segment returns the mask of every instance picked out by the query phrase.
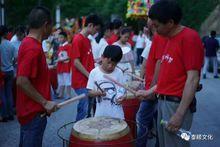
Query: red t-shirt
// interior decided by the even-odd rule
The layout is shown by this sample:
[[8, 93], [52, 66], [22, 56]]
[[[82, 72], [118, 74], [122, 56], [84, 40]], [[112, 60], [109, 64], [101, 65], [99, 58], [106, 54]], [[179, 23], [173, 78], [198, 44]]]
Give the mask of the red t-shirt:
[[[49, 100], [51, 99], [50, 90], [50, 86], [49, 71], [47, 65], [45, 56], [42, 47], [41, 43], [36, 40], [35, 39], [30, 37], [25, 37], [27, 38], [24, 38], [19, 49], [18, 56], [18, 64], [17, 77], [22, 76], [27, 77], [30, 81], [33, 86], [45, 99]], [[20, 87], [17, 87], [17, 98], [16, 105], [17, 115], [18, 119], [21, 124], [25, 124], [31, 121], [36, 115], [45, 111], [43, 107], [38, 103], [36, 102], [26, 95]]]
[[116, 42], [117, 42], [118, 38], [119, 38], [118, 35], [117, 35], [113, 33], [111, 36], [111, 37], [108, 38], [107, 41], [108, 44], [111, 45]]
[[92, 52], [90, 40], [86, 37], [79, 33], [74, 36], [72, 43], [72, 49], [70, 55], [71, 53], [72, 67], [72, 87], [76, 89], [82, 88], [86, 88], [87, 83], [88, 79], [88, 78], [81, 73], [74, 65], [74, 59], [78, 58], [86, 70], [90, 73], [90, 72], [94, 67], [94, 60]]
[[[57, 71], [58, 75], [60, 73], [70, 73], [71, 61], [67, 62], [58, 62], [57, 67]], [[67, 54], [68, 57], [70, 57], [70, 50], [72, 49], [72, 45], [71, 44], [67, 44], [63, 46], [60, 46], [58, 50], [58, 56], [60, 53], [64, 53]]]
[[145, 81], [145, 85], [146, 89], [149, 89], [152, 81], [153, 79], [155, 68], [157, 60], [160, 60], [162, 56], [164, 50], [165, 44], [166, 46], [167, 39], [157, 34], [155, 34], [153, 38], [152, 43], [149, 54], [148, 58], [146, 62], [146, 68]]
[[187, 71], [192, 70], [196, 70], [200, 72], [203, 63], [204, 53], [202, 42], [197, 32], [189, 28], [185, 27], [180, 33], [175, 36], [171, 38], [169, 38], [162, 57], [162, 61], [159, 74], [157, 88], [156, 93], [167, 95], [176, 96], [181, 98], [187, 77]]

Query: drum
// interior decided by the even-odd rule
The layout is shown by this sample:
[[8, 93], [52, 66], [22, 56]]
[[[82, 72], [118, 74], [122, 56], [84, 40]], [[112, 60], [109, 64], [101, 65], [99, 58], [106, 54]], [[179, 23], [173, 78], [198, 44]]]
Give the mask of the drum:
[[93, 146], [100, 147], [104, 146], [123, 147], [134, 147], [134, 143], [132, 143], [133, 138], [130, 132], [130, 130], [127, 124], [124, 120], [114, 118], [106, 117], [93, 117], [91, 118], [83, 119], [83, 120], [76, 122], [73, 126], [71, 134], [70, 139], [69, 147], [89, 147]]
[[125, 119], [127, 122], [131, 130], [132, 134], [135, 139], [136, 136], [136, 123], [135, 125], [136, 119], [136, 114], [139, 108], [140, 102], [140, 100], [135, 98], [134, 95], [128, 92], [127, 99], [122, 102], [122, 106], [124, 111]]

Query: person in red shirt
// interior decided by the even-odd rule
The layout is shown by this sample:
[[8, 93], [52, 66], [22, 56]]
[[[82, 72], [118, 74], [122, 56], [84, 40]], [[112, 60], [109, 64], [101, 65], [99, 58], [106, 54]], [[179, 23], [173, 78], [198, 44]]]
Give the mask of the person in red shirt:
[[113, 22], [113, 30], [114, 28], [112, 35], [107, 39], [107, 43], [110, 45], [111, 45], [117, 41], [118, 41], [120, 33], [120, 30], [122, 26], [122, 21], [118, 19], [115, 19]]
[[[166, 46], [167, 39], [163, 37], [156, 33], [155, 33], [153, 37], [152, 42], [153, 42], [151, 46], [148, 58], [146, 61], [145, 88], [147, 90], [151, 88], [156, 84], [159, 72], [161, 60], [164, 48], [165, 44]], [[153, 95], [147, 95], [145, 90], [140, 90], [136, 93], [143, 96], [142, 97], [138, 97], [143, 101], [141, 101], [139, 109], [136, 116], [136, 120], [138, 124], [137, 127], [137, 136], [140, 137], [146, 134], [146, 126], [147, 128], [148, 134], [152, 128], [153, 119], [156, 112], [157, 100], [155, 100], [155, 96]], [[147, 137], [144, 138], [137, 143], [137, 147], [147, 146]], [[145, 127], [142, 126], [144, 125]]]
[[[197, 32], [190, 28], [181, 25], [180, 21], [182, 17], [182, 13], [181, 9], [175, 1], [169, 1], [165, 0], [156, 3], [152, 6], [149, 12], [149, 17], [152, 21], [157, 33], [162, 36], [168, 39], [163, 51], [160, 68], [157, 84], [156, 92], [158, 100], [158, 108], [157, 127], [159, 142], [159, 146], [170, 147], [185, 147], [190, 146], [190, 142], [188, 137], [182, 139], [175, 134], [175, 132], [182, 128], [186, 130], [189, 130], [192, 124], [193, 114], [191, 113], [195, 112], [195, 104], [195, 95], [198, 84], [199, 86], [200, 72], [203, 64], [204, 52], [202, 42]], [[167, 125], [160, 125], [161, 120], [169, 121]], [[158, 41], [157, 44], [162, 43]]]
[[49, 115], [56, 110], [57, 106], [55, 102], [51, 101], [49, 72], [46, 61], [42, 46], [42, 40], [46, 38], [50, 35], [52, 27], [52, 20], [50, 12], [47, 8], [41, 6], [37, 6], [31, 11], [28, 18], [29, 26], [30, 30], [28, 36], [24, 38], [21, 44], [18, 54], [18, 59], [17, 82], [17, 96], [16, 107], [17, 117], [20, 124], [20, 146], [25, 147], [35, 147], [33, 146], [41, 147], [44, 132], [47, 122], [46, 116], [41, 117], [41, 114], [46, 112]]
[[[87, 93], [86, 85], [87, 85], [89, 75], [90, 71], [94, 68], [94, 60], [92, 52], [90, 40], [89, 41], [88, 36], [89, 34], [93, 35], [97, 33], [101, 25], [101, 19], [96, 14], [92, 14], [86, 17], [85, 27], [81, 30], [81, 32], [75, 35], [72, 41], [71, 60], [73, 61], [72, 66], [72, 80], [71, 84], [77, 94]], [[76, 121], [78, 121], [88, 116], [88, 98], [83, 98], [85, 99], [80, 100], [78, 105], [77, 108], [77, 112]]]
[[[71, 96], [71, 76], [70, 72], [71, 64], [69, 56], [70, 58], [70, 50], [72, 49], [72, 45], [70, 44], [68, 44], [67, 38], [67, 34], [64, 32], [60, 32], [58, 38], [58, 40], [61, 45], [59, 47], [57, 55], [58, 54], [57, 72], [58, 74], [58, 86], [57, 93], [59, 94], [58, 97], [63, 98], [65, 95], [68, 98], [72, 97]], [[66, 91], [66, 94], [63, 93]]]

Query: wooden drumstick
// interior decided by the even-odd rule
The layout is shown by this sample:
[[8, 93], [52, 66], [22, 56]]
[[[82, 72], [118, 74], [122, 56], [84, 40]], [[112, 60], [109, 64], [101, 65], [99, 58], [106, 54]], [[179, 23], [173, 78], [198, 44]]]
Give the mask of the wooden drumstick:
[[[98, 85], [97, 81], [94, 82], [98, 89], [103, 93], [104, 93], [103, 89]], [[97, 102], [101, 102], [101, 97], [99, 96], [97, 100], [99, 101]]]
[[97, 81], [94, 82], [98, 89], [103, 93], [104, 93], [103, 89], [98, 85]]
[[86, 94], [83, 94], [76, 96], [69, 99], [65, 101], [58, 104], [57, 105], [58, 108], [60, 108], [75, 101], [82, 99], [86, 97]]
[[133, 94], [135, 95], [136, 92], [134, 92], [136, 91], [118, 82], [114, 79], [106, 75], [104, 75], [104, 79], [105, 78], [113, 82], [117, 85], [124, 88], [129, 91]]
[[139, 80], [142, 82], [145, 82], [145, 80], [136, 75], [129, 72], [125, 72], [126, 74]]
[[[58, 109], [66, 105], [78, 100], [82, 99], [86, 97], [86, 94], [83, 94], [76, 96], [69, 99], [63, 102], [58, 103], [57, 106]], [[47, 114], [45, 113], [44, 113], [39, 116], [43, 117]]]

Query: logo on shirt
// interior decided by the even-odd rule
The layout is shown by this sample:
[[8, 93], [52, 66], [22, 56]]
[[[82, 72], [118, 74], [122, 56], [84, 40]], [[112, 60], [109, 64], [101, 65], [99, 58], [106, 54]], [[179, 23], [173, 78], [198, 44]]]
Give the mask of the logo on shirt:
[[102, 97], [102, 101], [103, 100], [111, 101], [111, 103], [117, 105], [116, 101], [115, 103], [115, 98], [117, 94], [117, 90], [115, 85], [114, 84], [114, 83], [107, 81], [102, 81], [98, 84], [101, 88], [102, 89], [103, 89], [106, 94], [106, 96]]
[[162, 62], [165, 62], [172, 63], [173, 59], [169, 54], [166, 54], [162, 56]]

